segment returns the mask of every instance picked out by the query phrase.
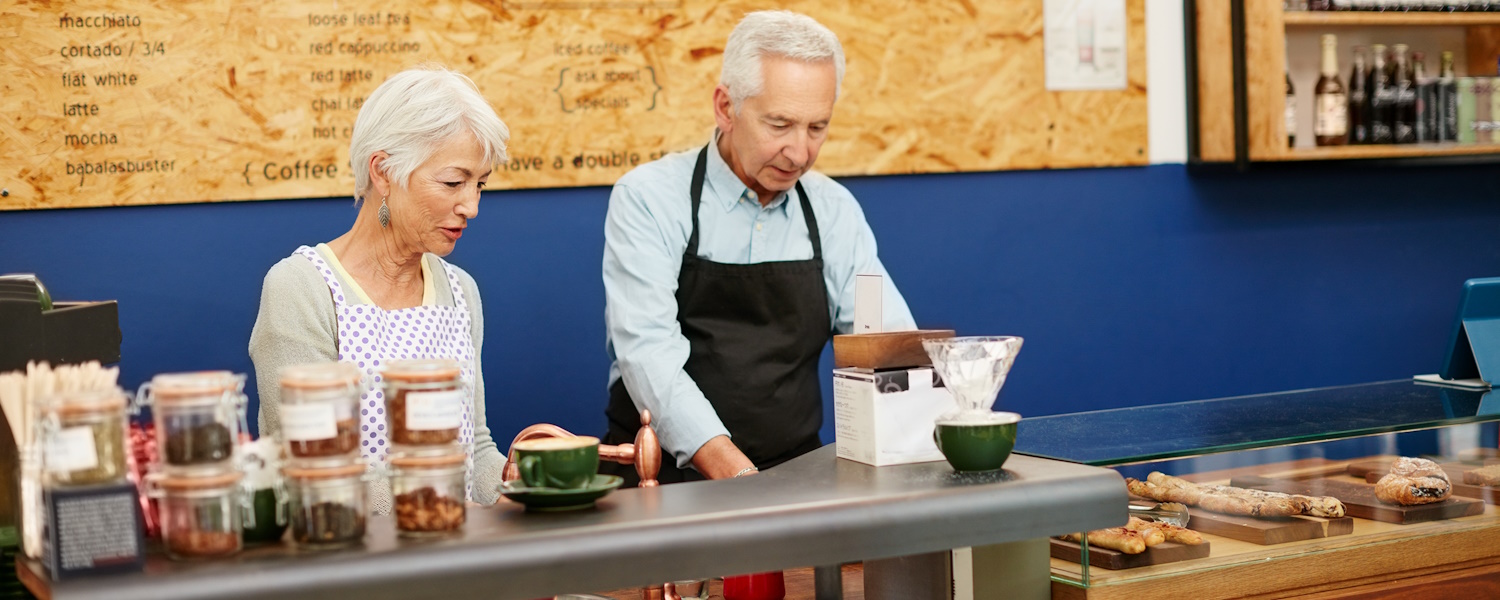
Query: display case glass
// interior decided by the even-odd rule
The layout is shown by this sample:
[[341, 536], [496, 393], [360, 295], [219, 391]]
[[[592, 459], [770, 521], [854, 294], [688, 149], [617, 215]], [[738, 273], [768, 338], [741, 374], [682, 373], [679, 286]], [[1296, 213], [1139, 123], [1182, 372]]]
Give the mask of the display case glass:
[[[1134, 556], [1094, 545], [1052, 541], [1054, 596], [1083, 598], [1190, 591], [1189, 597], [1235, 597], [1351, 589], [1390, 590], [1405, 585], [1460, 585], [1482, 564], [1491, 579], [1500, 568], [1500, 486], [1481, 485], [1471, 472], [1500, 463], [1496, 421], [1500, 421], [1500, 396], [1488, 391], [1426, 385], [1407, 380], [1079, 413], [1022, 420], [1016, 452], [1117, 469], [1124, 477], [1147, 481], [1154, 472], [1195, 483], [1339, 498], [1348, 515], [1337, 518], [1232, 516], [1191, 506], [1189, 528], [1199, 533], [1208, 548], [1166, 543]], [[1440, 502], [1409, 506], [1387, 504], [1374, 497], [1375, 483], [1399, 456], [1432, 459], [1451, 481], [1451, 496]], [[1132, 494], [1132, 503], [1144, 508], [1157, 503]]]

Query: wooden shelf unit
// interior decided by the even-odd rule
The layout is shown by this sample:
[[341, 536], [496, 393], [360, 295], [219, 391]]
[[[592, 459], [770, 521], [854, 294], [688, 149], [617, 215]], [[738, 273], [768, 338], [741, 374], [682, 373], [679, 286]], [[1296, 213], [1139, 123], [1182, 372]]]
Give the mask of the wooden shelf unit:
[[1492, 143], [1482, 144], [1430, 143], [1404, 145], [1354, 145], [1295, 148], [1276, 156], [1264, 159], [1270, 161], [1339, 160], [1364, 159], [1445, 157], [1500, 154], [1500, 144]]
[[1244, 61], [1245, 85], [1244, 106], [1247, 126], [1243, 154], [1237, 152], [1235, 119], [1233, 5], [1230, 0], [1200, 0], [1194, 3], [1196, 118], [1196, 163], [1273, 163], [1326, 160], [1473, 157], [1500, 157], [1500, 144], [1472, 145], [1438, 144], [1288, 148], [1284, 119], [1285, 91], [1286, 37], [1287, 28], [1334, 27], [1462, 27], [1465, 35], [1462, 50], [1471, 65], [1491, 65], [1500, 53], [1500, 13], [1387, 13], [1282, 11], [1280, 0], [1243, 0]]
[[1362, 12], [1286, 11], [1283, 19], [1286, 26], [1459, 26], [1500, 25], [1500, 12]]

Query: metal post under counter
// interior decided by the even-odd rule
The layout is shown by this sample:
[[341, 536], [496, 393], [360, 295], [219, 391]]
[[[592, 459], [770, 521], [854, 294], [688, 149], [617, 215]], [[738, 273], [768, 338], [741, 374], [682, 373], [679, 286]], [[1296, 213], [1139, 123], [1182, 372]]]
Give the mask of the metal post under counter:
[[[660, 582], [931, 553], [954, 548], [989, 545], [1120, 525], [1126, 520], [1126, 493], [1121, 476], [1111, 470], [1021, 455], [1012, 456], [1002, 472], [960, 476], [945, 461], [877, 468], [836, 458], [831, 445], [752, 477], [618, 491], [600, 500], [596, 509], [562, 513], [529, 513], [513, 502], [471, 511], [463, 534], [431, 542], [398, 539], [391, 517], [371, 517], [363, 546], [339, 551], [300, 551], [289, 543], [249, 549], [233, 559], [192, 563], [170, 561], [154, 552], [144, 573], [47, 583], [34, 571], [20, 573], [39, 597], [56, 599], [163, 600], [194, 598], [406, 598], [421, 597], [515, 599], [647, 585]], [[18, 563], [18, 571], [37, 569], [34, 563]]]

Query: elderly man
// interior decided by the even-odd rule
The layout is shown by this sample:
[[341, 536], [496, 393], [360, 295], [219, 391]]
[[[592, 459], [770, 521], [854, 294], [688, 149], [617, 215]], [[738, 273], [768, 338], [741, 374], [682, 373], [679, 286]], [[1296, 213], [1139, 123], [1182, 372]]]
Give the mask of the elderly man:
[[[614, 185], [607, 214], [603, 273], [606, 295], [607, 346], [612, 358], [606, 444], [632, 441], [638, 428], [638, 409], [650, 409], [664, 450], [661, 483], [746, 476], [818, 448], [822, 414], [819, 357], [833, 332], [851, 332], [856, 274], [881, 274], [885, 282], [883, 321], [888, 330], [914, 329], [913, 317], [877, 257], [875, 239], [856, 200], [846, 188], [811, 169], [828, 134], [845, 67], [843, 50], [835, 34], [809, 17], [785, 11], [749, 13], [733, 30], [725, 47], [721, 80], [712, 97], [717, 131], [703, 149], [671, 155], [631, 170]], [[631, 482], [630, 469], [616, 469]]]

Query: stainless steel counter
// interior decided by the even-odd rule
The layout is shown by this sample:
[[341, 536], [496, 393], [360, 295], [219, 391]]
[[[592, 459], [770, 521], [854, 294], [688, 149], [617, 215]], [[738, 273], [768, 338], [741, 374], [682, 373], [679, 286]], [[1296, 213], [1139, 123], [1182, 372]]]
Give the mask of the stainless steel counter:
[[1003, 472], [986, 476], [960, 476], [944, 462], [876, 468], [835, 458], [832, 445], [753, 477], [617, 491], [590, 510], [561, 513], [530, 513], [513, 503], [471, 510], [464, 534], [432, 542], [397, 539], [390, 517], [373, 517], [363, 547], [329, 552], [302, 552], [288, 544], [251, 549], [231, 561], [177, 563], [153, 555], [145, 573], [56, 583], [49, 590], [54, 599], [163, 600], [194, 598], [252, 598], [272, 600], [346, 598], [521, 599], [629, 587], [675, 580], [893, 557], [1020, 540], [1120, 525], [1126, 521], [1126, 493], [1121, 477], [1111, 470], [1021, 455], [1012, 456]]

